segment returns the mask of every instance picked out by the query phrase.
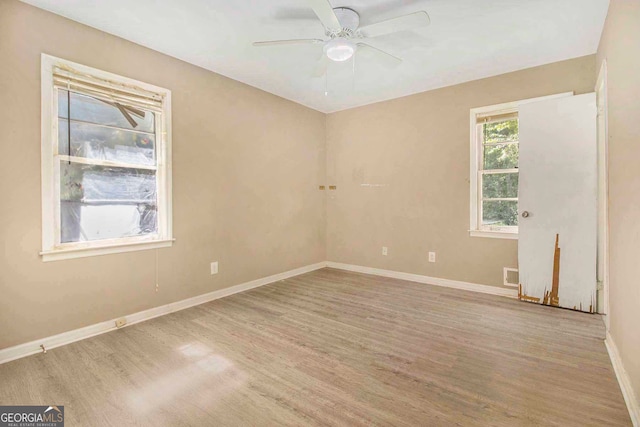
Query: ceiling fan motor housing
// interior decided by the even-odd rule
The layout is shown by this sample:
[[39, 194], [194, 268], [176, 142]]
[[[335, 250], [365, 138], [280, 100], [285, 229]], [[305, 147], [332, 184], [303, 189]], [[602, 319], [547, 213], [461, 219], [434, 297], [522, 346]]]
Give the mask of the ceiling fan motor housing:
[[335, 8], [333, 10], [342, 28], [340, 32], [335, 32], [327, 31], [327, 36], [334, 38], [335, 37], [351, 37], [355, 35], [355, 33], [359, 26], [360, 22], [359, 14], [352, 9], [343, 7]]

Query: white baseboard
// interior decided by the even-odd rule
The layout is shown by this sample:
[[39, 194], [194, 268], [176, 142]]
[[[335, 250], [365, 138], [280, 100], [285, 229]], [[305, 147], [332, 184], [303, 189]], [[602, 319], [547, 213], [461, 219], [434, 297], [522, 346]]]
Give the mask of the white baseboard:
[[[398, 279], [439, 286], [507, 297], [517, 297], [517, 291], [503, 288], [407, 273], [328, 261], [310, 265], [226, 288], [125, 316], [127, 326], [241, 292], [326, 267]], [[0, 364], [38, 353], [42, 351], [41, 344], [48, 350], [111, 331], [115, 329], [115, 319], [107, 321], [26, 343], [0, 350]], [[604, 342], [608, 352], [625, 401], [634, 427], [640, 427], [640, 406], [636, 397], [614, 341], [608, 331]]]
[[[190, 298], [139, 312], [125, 316], [127, 326], [181, 310], [241, 292], [326, 267], [326, 262], [320, 262], [266, 277], [211, 292]], [[111, 331], [115, 329], [115, 318], [85, 327], [0, 350], [0, 364], [20, 358], [42, 352], [41, 344], [48, 350]]]
[[[515, 298], [517, 294], [516, 290], [414, 274], [328, 261], [310, 265], [226, 288], [125, 316], [127, 326], [151, 319], [268, 284], [327, 267], [368, 274], [469, 291]], [[115, 319], [92, 325], [0, 350], [0, 364], [38, 353], [42, 351], [41, 344], [48, 350], [111, 331], [116, 329], [115, 324]], [[618, 381], [633, 423], [634, 427], [640, 427], [640, 408], [629, 378], [624, 368], [616, 346], [608, 331], [605, 343]]]
[[[321, 262], [278, 274], [255, 280], [161, 306], [153, 308], [125, 316], [127, 326], [194, 306], [278, 281], [323, 268], [328, 267], [428, 284], [489, 294], [517, 298], [517, 291], [503, 288], [407, 273], [333, 262]], [[42, 352], [42, 345], [48, 350], [111, 331], [116, 329], [114, 319], [103, 322], [4, 349], [0, 349], [0, 364], [24, 357]]]
[[421, 275], [381, 269], [327, 261], [327, 267], [356, 272], [386, 277], [445, 287], [470, 291], [513, 298], [517, 298], [518, 292], [516, 289], [510, 289], [472, 283]]
[[633, 426], [636, 427], [640, 427], [640, 405], [633, 389], [628, 375], [625, 370], [616, 345], [608, 331], [605, 340], [605, 345], [609, 354], [616, 376], [629, 412]]

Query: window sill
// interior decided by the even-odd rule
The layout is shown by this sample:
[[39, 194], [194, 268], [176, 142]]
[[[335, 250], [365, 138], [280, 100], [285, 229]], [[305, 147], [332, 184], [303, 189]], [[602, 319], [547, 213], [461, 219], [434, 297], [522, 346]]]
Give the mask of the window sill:
[[176, 239], [167, 239], [165, 240], [157, 240], [114, 244], [101, 246], [83, 247], [70, 247], [54, 250], [40, 252], [43, 262], [55, 261], [103, 255], [161, 248], [170, 247]]
[[505, 239], [518, 240], [518, 233], [516, 232], [497, 231], [479, 230], [470, 230], [469, 233], [471, 237], [477, 237], [492, 238]]

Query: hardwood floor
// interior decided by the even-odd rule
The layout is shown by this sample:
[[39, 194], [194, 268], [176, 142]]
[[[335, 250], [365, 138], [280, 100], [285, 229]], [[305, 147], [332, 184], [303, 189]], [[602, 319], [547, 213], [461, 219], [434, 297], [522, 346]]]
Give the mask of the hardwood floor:
[[510, 299], [330, 269], [323, 269], [202, 305], [0, 366], [0, 404], [64, 404], [67, 426], [188, 425], [244, 426], [255, 425], [534, 426], [624, 426], [632, 425], [603, 342], [604, 329], [599, 316], [528, 304]]

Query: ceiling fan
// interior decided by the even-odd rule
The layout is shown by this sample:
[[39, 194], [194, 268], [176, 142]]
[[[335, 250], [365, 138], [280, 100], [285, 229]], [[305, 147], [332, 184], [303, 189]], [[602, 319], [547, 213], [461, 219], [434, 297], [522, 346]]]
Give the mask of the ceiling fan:
[[430, 25], [429, 15], [424, 11], [420, 11], [360, 27], [360, 15], [352, 9], [344, 7], [333, 8], [328, 0], [306, 0], [309, 4], [325, 28], [325, 35], [330, 38], [326, 40], [317, 38], [310, 39], [275, 40], [254, 42], [253, 46], [272, 46], [302, 44], [323, 45], [323, 54], [313, 75], [320, 75], [324, 74], [328, 65], [328, 60], [339, 62], [345, 61], [353, 57], [358, 52], [369, 53], [388, 60], [388, 64], [399, 64], [403, 59], [375, 47], [367, 43], [369, 39], [397, 32], [410, 30]]

